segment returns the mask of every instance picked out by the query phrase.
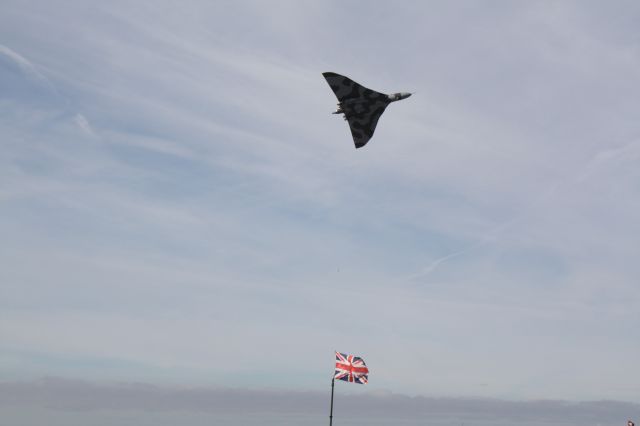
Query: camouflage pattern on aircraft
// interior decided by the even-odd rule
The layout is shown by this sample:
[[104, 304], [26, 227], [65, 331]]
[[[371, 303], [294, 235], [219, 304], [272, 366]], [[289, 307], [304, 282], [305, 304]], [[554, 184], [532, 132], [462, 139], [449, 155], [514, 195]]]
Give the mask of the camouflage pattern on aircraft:
[[356, 148], [360, 148], [367, 144], [373, 135], [379, 119], [387, 106], [392, 102], [408, 98], [412, 94], [405, 92], [392, 94], [388, 95], [374, 91], [363, 86], [344, 76], [331, 72], [325, 72], [323, 75], [339, 101], [337, 110], [332, 114], [343, 114], [346, 121], [348, 121]]

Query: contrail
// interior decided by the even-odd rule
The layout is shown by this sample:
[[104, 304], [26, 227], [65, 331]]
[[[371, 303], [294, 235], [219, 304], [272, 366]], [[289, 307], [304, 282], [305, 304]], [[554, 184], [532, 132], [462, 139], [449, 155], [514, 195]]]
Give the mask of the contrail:
[[552, 185], [547, 190], [543, 191], [532, 201], [524, 208], [521, 214], [489, 230], [480, 241], [468, 245], [460, 250], [451, 253], [434, 260], [428, 265], [418, 272], [408, 277], [409, 280], [425, 277], [432, 273], [442, 264], [452, 259], [463, 255], [478, 248], [497, 241], [497, 235], [505, 230], [515, 223], [522, 220], [532, 211], [534, 207], [547, 198], [561, 190], [583, 182], [597, 172], [600, 167], [612, 161], [627, 157], [632, 153], [637, 152], [640, 145], [640, 141], [635, 140], [618, 147], [597, 152], [577, 173], [573, 173], [568, 177]]
[[478, 248], [489, 244], [495, 241], [497, 234], [510, 226], [514, 223], [522, 218], [522, 215], [496, 226], [488, 231], [481, 239], [480, 241], [468, 245], [462, 249], [451, 253], [434, 260], [427, 266], [417, 273], [408, 277], [410, 280], [427, 276], [437, 269], [439, 265], [452, 259], [463, 255]]
[[55, 89], [49, 80], [41, 73], [37, 69], [34, 64], [21, 55], [4, 45], [0, 44], [0, 55], [4, 56], [14, 63], [23, 73], [43, 83], [50, 89], [55, 90]]
[[[37, 66], [26, 58], [3, 44], [0, 44], [0, 61], [4, 57], [17, 67], [25, 76], [35, 83], [45, 87], [54, 95], [56, 99], [60, 101], [63, 107], [69, 107], [71, 103], [68, 98], [64, 96], [58, 91], [53, 83], [43, 74], [39, 71]], [[71, 119], [75, 126], [87, 135], [95, 137], [96, 135], [87, 118], [78, 111]]]

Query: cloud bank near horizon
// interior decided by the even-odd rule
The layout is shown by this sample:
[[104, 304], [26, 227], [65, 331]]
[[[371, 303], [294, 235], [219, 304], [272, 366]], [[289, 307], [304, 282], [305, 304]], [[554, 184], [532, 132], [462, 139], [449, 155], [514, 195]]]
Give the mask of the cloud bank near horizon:
[[[206, 420], [224, 420], [230, 425], [252, 424], [259, 421], [266, 425], [286, 424], [302, 421], [309, 425], [324, 424], [328, 415], [329, 385], [325, 391], [252, 390], [240, 388], [169, 387], [140, 383], [93, 383], [55, 378], [47, 378], [31, 382], [0, 382], [0, 413], [10, 414], [6, 418], [16, 423], [22, 419], [45, 413], [55, 419], [65, 419], [75, 424], [84, 421], [99, 425], [108, 418], [126, 414], [131, 421], [147, 422], [153, 420], [159, 425], [171, 424], [176, 413], [187, 414], [187, 424], [200, 424]], [[351, 393], [344, 387], [337, 386], [334, 415], [342, 425], [387, 424], [394, 422], [410, 425], [418, 424], [453, 425], [457, 424], [578, 425], [622, 425], [629, 415], [640, 412], [640, 404], [611, 401], [570, 402], [557, 400], [511, 401], [483, 398], [440, 398], [417, 396], [413, 397], [392, 393]]]

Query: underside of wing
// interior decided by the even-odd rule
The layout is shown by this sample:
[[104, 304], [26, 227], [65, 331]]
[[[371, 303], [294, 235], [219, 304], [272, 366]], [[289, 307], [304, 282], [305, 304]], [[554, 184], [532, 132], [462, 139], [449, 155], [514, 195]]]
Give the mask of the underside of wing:
[[337, 113], [342, 113], [349, 124], [356, 148], [363, 147], [372, 137], [379, 119], [386, 107], [390, 102], [389, 96], [385, 94], [374, 91], [363, 86], [344, 76], [331, 72], [325, 72], [323, 75], [339, 101], [339, 105]]
[[336, 73], [330, 72], [325, 72], [323, 75], [339, 101], [342, 102], [349, 99], [360, 98], [360, 97], [369, 98], [386, 97], [387, 95], [374, 91], [363, 86], [346, 77]]
[[366, 110], [359, 113], [357, 112], [350, 112], [345, 114], [350, 127], [354, 142], [356, 148], [361, 148], [370, 140], [373, 135], [379, 119], [388, 104], [383, 102], [377, 102], [370, 104]]

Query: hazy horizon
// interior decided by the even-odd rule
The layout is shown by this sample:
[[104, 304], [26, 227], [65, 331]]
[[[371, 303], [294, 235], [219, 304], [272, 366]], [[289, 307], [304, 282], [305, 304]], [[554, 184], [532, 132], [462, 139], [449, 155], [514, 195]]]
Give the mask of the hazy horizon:
[[[327, 382], [324, 390], [300, 391], [268, 389], [224, 388], [177, 386], [158, 386], [147, 383], [95, 383], [57, 378], [45, 378], [31, 382], [0, 382], [0, 411], [17, 424], [39, 424], [46, 419], [47, 425], [78, 425], [90, 423], [97, 426], [115, 424], [152, 424], [160, 426], [186, 422], [190, 424], [269, 425], [293, 424], [324, 425], [328, 422], [330, 389]], [[334, 424], [352, 426], [368, 424], [439, 425], [490, 425], [515, 424], [524, 426], [535, 425], [626, 425], [627, 414], [640, 412], [640, 404], [611, 401], [557, 401], [549, 400], [509, 401], [487, 398], [467, 398], [410, 396], [392, 392], [372, 392], [339, 382], [336, 387], [334, 409]]]

